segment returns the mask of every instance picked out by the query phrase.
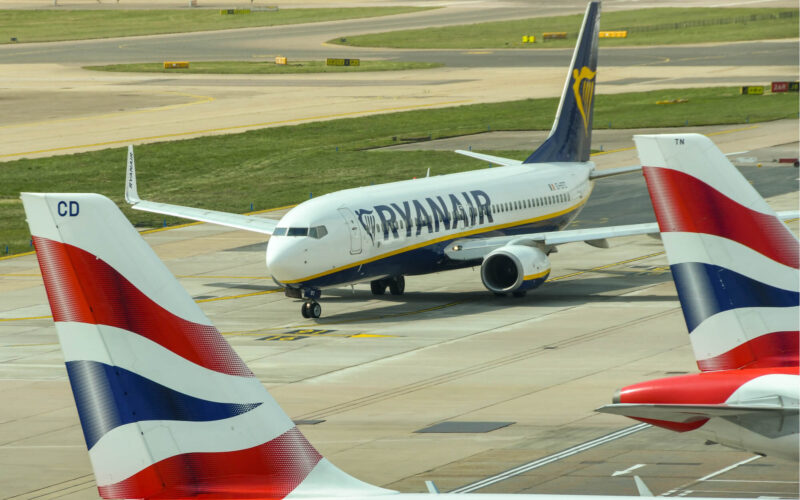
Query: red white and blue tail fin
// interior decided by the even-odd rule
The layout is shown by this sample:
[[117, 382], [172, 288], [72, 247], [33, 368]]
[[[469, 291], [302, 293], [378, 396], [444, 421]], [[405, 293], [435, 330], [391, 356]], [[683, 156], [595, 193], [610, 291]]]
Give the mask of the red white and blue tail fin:
[[329, 496], [378, 494], [388, 492], [350, 477], [327, 461], [312, 447], [110, 199], [94, 194], [21, 194], [65, 360], [83, 431], [102, 498], [190, 498], [277, 498], [325, 494]]
[[699, 368], [703, 371], [745, 368], [760, 368], [798, 365], [798, 342], [800, 326], [800, 246], [796, 237], [776, 216], [774, 212], [758, 193], [709, 139], [696, 133], [634, 137]]

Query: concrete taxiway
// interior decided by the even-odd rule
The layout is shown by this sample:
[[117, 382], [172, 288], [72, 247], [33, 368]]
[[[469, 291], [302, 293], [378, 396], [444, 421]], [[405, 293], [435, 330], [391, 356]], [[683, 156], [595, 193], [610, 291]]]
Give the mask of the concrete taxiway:
[[[284, 297], [265, 269], [262, 236], [197, 223], [180, 229], [148, 231], [144, 236], [315, 446], [341, 468], [367, 481], [405, 491], [424, 491], [424, 480], [433, 479], [442, 491], [461, 489], [489, 492], [635, 494], [632, 473], [642, 476], [656, 494], [671, 496], [759, 496], [798, 497], [797, 465], [702, 443], [690, 433], [681, 435], [646, 427], [620, 417], [593, 413], [593, 409], [608, 402], [615, 388], [638, 381], [697, 370], [660, 242], [649, 237], [623, 238], [605, 251], [578, 244], [562, 246], [552, 258], [551, 282], [524, 298], [497, 298], [484, 291], [476, 268], [408, 279], [405, 296], [374, 298], [365, 285], [333, 290], [323, 295], [323, 318], [313, 323], [299, 317], [300, 302]], [[94, 483], [34, 255], [0, 261], [0, 399], [14, 404], [0, 405], [0, 490], [6, 498], [96, 498]], [[588, 224], [616, 220], [631, 210], [630, 192], [644, 188], [636, 175], [637, 188], [621, 177], [606, 180], [609, 193], [603, 194], [601, 182], [580, 220]], [[745, 167], [757, 187], [785, 193], [770, 198], [775, 209], [796, 209], [798, 201], [794, 166]], [[417, 432], [437, 423], [490, 422], [508, 424], [490, 432]], [[757, 129], [716, 135], [720, 139], [745, 141]], [[771, 151], [747, 153], [766, 162]]]

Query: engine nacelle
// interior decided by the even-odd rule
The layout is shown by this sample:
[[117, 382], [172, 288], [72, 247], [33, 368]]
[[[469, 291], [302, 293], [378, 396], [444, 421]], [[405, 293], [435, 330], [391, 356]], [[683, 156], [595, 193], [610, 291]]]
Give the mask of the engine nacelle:
[[546, 280], [550, 272], [551, 266], [546, 254], [538, 248], [524, 245], [506, 245], [491, 252], [485, 257], [481, 267], [481, 276], [484, 286], [489, 290], [495, 293], [522, 292], [538, 287]]

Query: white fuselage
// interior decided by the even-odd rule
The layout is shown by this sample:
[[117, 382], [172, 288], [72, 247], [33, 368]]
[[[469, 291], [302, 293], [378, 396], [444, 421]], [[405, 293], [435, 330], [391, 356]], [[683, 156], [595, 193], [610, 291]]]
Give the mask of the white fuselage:
[[594, 166], [589, 162], [507, 166], [343, 190], [306, 201], [291, 210], [282, 218], [269, 242], [266, 258], [269, 270], [276, 282], [296, 288], [321, 288], [371, 280], [387, 276], [422, 274], [475, 264], [455, 263], [446, 258], [442, 250], [455, 239], [534, 233], [561, 229], [578, 215], [593, 188], [588, 178]]

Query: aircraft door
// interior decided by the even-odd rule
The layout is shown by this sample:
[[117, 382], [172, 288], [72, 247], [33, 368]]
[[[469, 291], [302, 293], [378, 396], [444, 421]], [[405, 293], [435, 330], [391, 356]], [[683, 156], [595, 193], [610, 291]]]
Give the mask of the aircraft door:
[[357, 219], [354, 213], [350, 209], [342, 207], [338, 209], [339, 213], [345, 220], [349, 230], [350, 244], [350, 254], [360, 254], [362, 250], [362, 238]]

